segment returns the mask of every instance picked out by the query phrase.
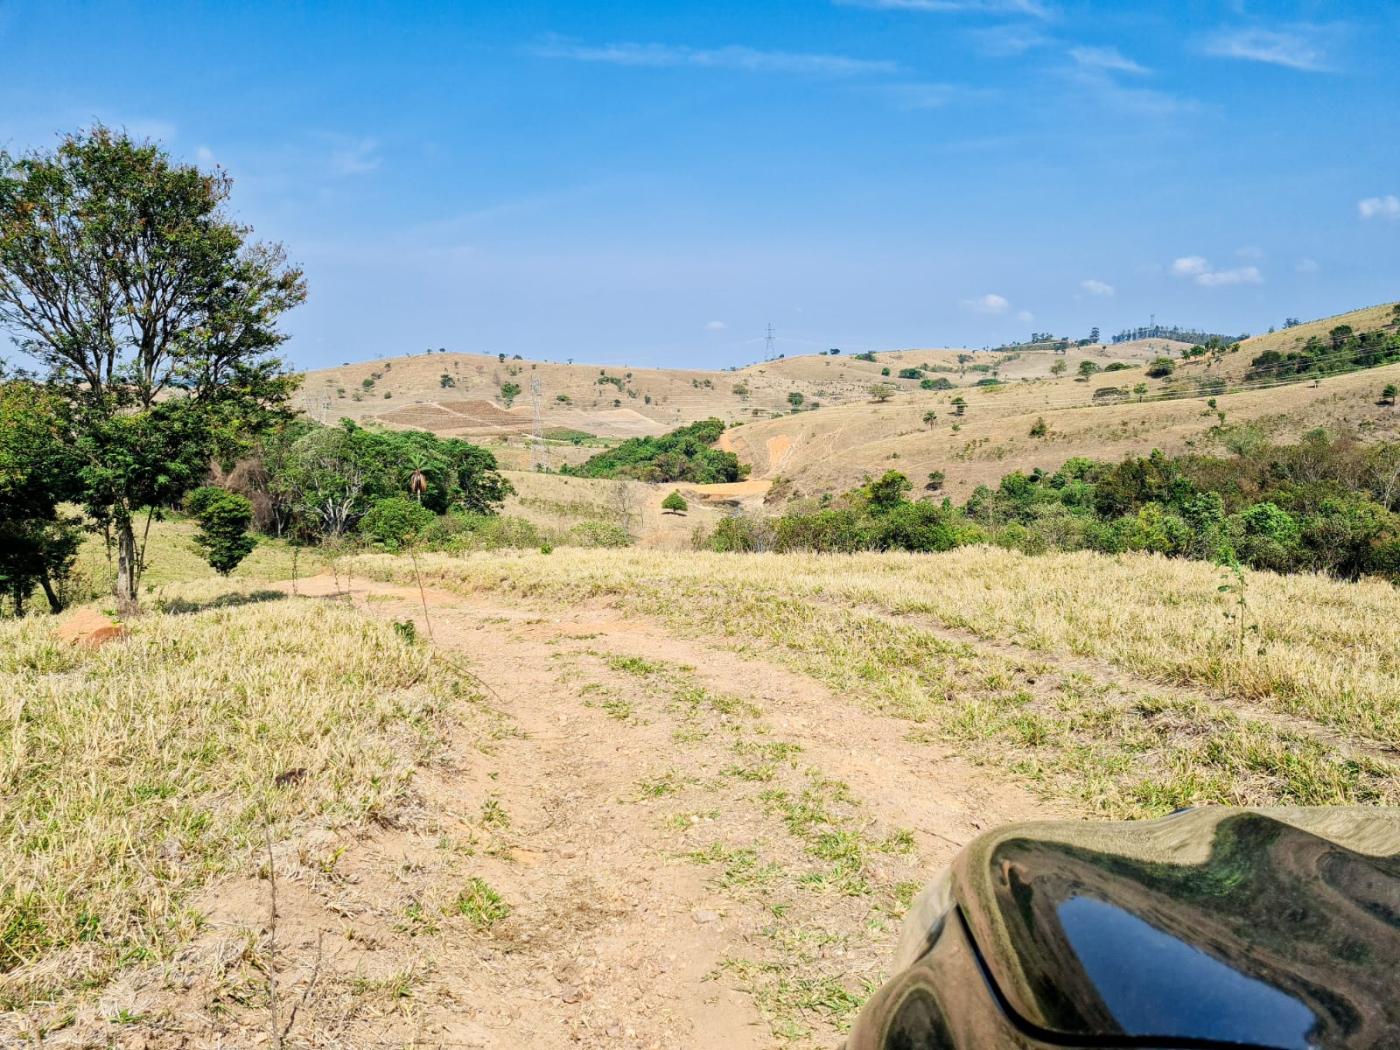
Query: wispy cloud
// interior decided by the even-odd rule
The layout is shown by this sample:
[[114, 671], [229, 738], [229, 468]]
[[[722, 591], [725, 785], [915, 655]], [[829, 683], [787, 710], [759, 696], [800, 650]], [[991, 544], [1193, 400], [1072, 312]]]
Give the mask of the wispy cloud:
[[1011, 303], [1006, 297], [995, 293], [988, 293], [974, 299], [966, 299], [962, 301], [963, 307], [974, 312], [989, 315], [1002, 315], [1008, 313], [1011, 308]]
[[1393, 194], [1362, 199], [1358, 204], [1358, 213], [1363, 220], [1379, 218], [1393, 220], [1400, 220], [1400, 198]]
[[711, 320], [704, 325], [707, 331], [717, 332], [726, 330], [728, 326], [724, 321], [718, 320]]
[[1080, 287], [1090, 295], [1102, 297], [1111, 297], [1115, 295], [1116, 289], [1109, 283], [1093, 278], [1080, 281]]
[[330, 138], [332, 147], [329, 158], [329, 166], [332, 173], [341, 176], [350, 176], [367, 173], [378, 169], [382, 163], [379, 154], [380, 143], [376, 139], [368, 137], [356, 138], [334, 136]]
[[1224, 57], [1275, 65], [1306, 72], [1324, 72], [1330, 69], [1325, 51], [1318, 38], [1327, 32], [1321, 27], [1301, 27], [1286, 29], [1274, 29], [1259, 27], [1221, 29], [1205, 39], [1203, 47], [1204, 53], [1217, 57]]
[[835, 0], [841, 6], [856, 6], [879, 9], [935, 13], [996, 15], [1020, 15], [1043, 19], [1053, 18], [1054, 9], [1038, 0]]
[[1138, 75], [1144, 75], [1150, 72], [1148, 68], [1125, 56], [1115, 47], [1093, 47], [1081, 46], [1072, 48], [1069, 53], [1073, 59], [1081, 68]]
[[809, 53], [763, 50], [737, 45], [709, 49], [658, 43], [616, 43], [600, 45], [581, 44], [555, 37], [536, 47], [533, 52], [541, 57], [646, 68], [690, 67], [821, 76], [843, 76], [896, 73], [900, 67], [894, 61], [865, 59], [835, 54]]
[[1251, 265], [1222, 270], [1213, 268], [1207, 259], [1197, 255], [1176, 258], [1169, 269], [1174, 276], [1193, 280], [1196, 284], [1206, 287], [1215, 287], [1239, 285], [1257, 285], [1263, 283], [1263, 276], [1258, 268]]
[[980, 94], [958, 85], [933, 82], [902, 82], [882, 84], [871, 89], [888, 99], [896, 108], [911, 110], [940, 108], [956, 97]]
[[1055, 38], [1044, 32], [1036, 25], [1012, 22], [969, 30], [969, 35], [974, 47], [979, 53], [991, 57], [1013, 57], [1055, 43]]
[[1306, 257], [1299, 260], [1295, 265], [1295, 271], [1300, 274], [1314, 274], [1319, 272], [1321, 268], [1319, 263], [1315, 260], [1311, 258]]
[[1105, 107], [1141, 117], [1163, 117], [1199, 108], [1198, 102], [1163, 91], [1137, 86], [1128, 86], [1121, 83], [1108, 71], [1098, 68], [1075, 66], [1066, 71], [1069, 80], [1080, 87], [1091, 99]]
[[1208, 287], [1212, 287], [1247, 284], [1252, 285], [1257, 285], [1263, 282], [1262, 274], [1256, 266], [1245, 266], [1227, 270], [1215, 271], [1208, 271], [1195, 277], [1196, 283]]

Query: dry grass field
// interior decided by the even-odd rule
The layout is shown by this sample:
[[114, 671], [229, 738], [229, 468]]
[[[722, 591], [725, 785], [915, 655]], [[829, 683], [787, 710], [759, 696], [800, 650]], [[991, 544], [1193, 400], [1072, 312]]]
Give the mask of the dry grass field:
[[[0, 625], [0, 692], [7, 700], [3, 763], [0, 1040], [49, 1046], [700, 1046], [830, 1046], [883, 974], [902, 914], [919, 884], [983, 828], [1033, 816], [1124, 817], [1207, 803], [1400, 804], [1400, 643], [1391, 586], [1248, 572], [1241, 602], [1210, 565], [1143, 556], [1023, 555], [979, 547], [937, 555], [731, 555], [639, 548], [326, 557], [323, 574], [298, 581], [213, 580], [183, 558], [185, 526], [158, 522], [152, 561], [167, 568], [126, 637], [93, 652], [61, 644], [44, 615]], [[528, 475], [513, 506], [546, 527], [620, 514], [617, 483]], [[271, 547], [253, 567], [285, 572], [285, 552]]]
[[[742, 399], [693, 373], [616, 375], [640, 394], [625, 409], [591, 402], [597, 369], [554, 365], [570, 393], [552, 422], [618, 437], [744, 406], [750, 419], [722, 436], [756, 475], [732, 486], [654, 485], [535, 472], [512, 413], [486, 401], [495, 370], [531, 365], [437, 355], [363, 367], [425, 398], [412, 412], [454, 412], [469, 424], [449, 427], [499, 451], [515, 490], [503, 511], [530, 539], [518, 548], [397, 556], [261, 544], [227, 581], [212, 574], [182, 519], [154, 523], [142, 614], [101, 649], [70, 646], [45, 614], [0, 624], [0, 1045], [175, 1047], [830, 1047], [883, 976], [901, 917], [921, 883], [983, 829], [1028, 817], [1121, 818], [1207, 804], [1400, 805], [1400, 628], [1392, 585], [1246, 571], [1239, 580], [1204, 562], [1083, 553], [1030, 556], [986, 547], [937, 554], [731, 555], [692, 550], [692, 536], [737, 509], [758, 510], [775, 481], [790, 497], [840, 489], [893, 466], [914, 478], [942, 469], [954, 498], [1015, 468], [1055, 467], [1066, 458], [1207, 447], [1222, 421], [1286, 440], [1314, 426], [1394, 438], [1400, 413], [1375, 401], [1400, 366], [1203, 399], [1085, 405], [1098, 381], [1048, 376], [1052, 355], [1003, 359], [1004, 385], [937, 392], [903, 388], [882, 405], [865, 397], [873, 364], [817, 357], [777, 361], [723, 376], [749, 385]], [[106, 552], [95, 536], [80, 552], [78, 590], [100, 595], [111, 581]], [[442, 368], [472, 372], [456, 404], [427, 400]], [[958, 367], [956, 350], [880, 354], [887, 361]], [[1308, 329], [1262, 337], [1214, 366], [1224, 370]], [[1113, 347], [1131, 366], [1110, 375], [1137, 380], [1156, 346]], [[819, 411], [786, 412], [787, 391], [825, 391]], [[584, 458], [597, 444], [559, 442], [551, 456]], [[690, 502], [684, 515], [660, 507], [672, 487]]]

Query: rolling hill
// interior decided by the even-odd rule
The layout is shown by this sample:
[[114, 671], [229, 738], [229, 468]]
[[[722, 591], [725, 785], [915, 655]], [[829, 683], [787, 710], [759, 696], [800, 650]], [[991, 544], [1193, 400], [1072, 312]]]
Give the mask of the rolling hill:
[[[734, 424], [791, 413], [790, 395], [801, 394], [803, 409], [866, 402], [871, 385], [886, 381], [904, 393], [919, 390], [919, 379], [899, 378], [900, 369], [920, 368], [928, 379], [944, 378], [956, 386], [972, 386], [994, 374], [1009, 381], [1048, 378], [1057, 356], [1043, 350], [983, 351], [951, 349], [905, 349], [877, 353], [875, 362], [849, 356], [805, 355], [768, 361], [733, 370], [654, 369], [520, 360], [469, 354], [426, 354], [356, 363], [306, 373], [297, 405], [317, 419], [348, 418], [390, 426], [427, 429], [444, 435], [507, 436], [531, 432], [534, 419], [532, 382], [539, 381], [542, 422], [546, 429], [569, 429], [615, 438], [660, 433], [702, 418], [717, 417]], [[1066, 356], [1072, 370], [1085, 358], [1105, 367], [1116, 361], [1141, 365], [1172, 344], [1160, 340], [1072, 349]]]
[[[897, 468], [919, 482], [935, 469], [946, 473], [945, 491], [956, 499], [1014, 469], [1052, 468], [1073, 455], [1113, 458], [1158, 447], [1170, 453], [1200, 446], [1212, 426], [1249, 423], [1282, 440], [1321, 425], [1391, 436], [1400, 431], [1400, 411], [1377, 404], [1380, 388], [1400, 379], [1400, 365], [1287, 382], [1246, 378], [1252, 359], [1269, 349], [1286, 353], [1344, 323], [1360, 331], [1394, 324], [1393, 306], [1385, 303], [1247, 339], [1237, 350], [1183, 360], [1184, 344], [1155, 340], [1071, 348], [1063, 353], [1032, 347], [1002, 351], [903, 349], [876, 353], [874, 362], [849, 356], [804, 355], [765, 362], [730, 371], [651, 369], [511, 360], [476, 355], [430, 354], [354, 364], [307, 374], [300, 396], [305, 411], [322, 420], [346, 417], [393, 427], [412, 427], [486, 442], [508, 469], [530, 471], [540, 458], [528, 439], [535, 423], [530, 383], [537, 378], [550, 467], [580, 462], [598, 449], [585, 435], [616, 439], [661, 432], [712, 415], [732, 424], [721, 443], [753, 466], [753, 480], [740, 491], [715, 494], [716, 500], [757, 503], [776, 479], [785, 494], [814, 494], [857, 485], [863, 476]], [[947, 390], [921, 390], [919, 379], [898, 377], [909, 367], [953, 385]], [[1146, 365], [1163, 355], [1175, 361], [1171, 375], [1148, 377]], [[892, 386], [888, 400], [877, 403], [870, 394], [877, 382]], [[518, 387], [511, 405], [502, 396], [503, 383]], [[1087, 378], [1077, 373], [1086, 360], [1100, 370]], [[1029, 432], [1043, 417], [1047, 433], [1033, 438]], [[788, 399], [796, 393], [803, 399], [796, 412]]]

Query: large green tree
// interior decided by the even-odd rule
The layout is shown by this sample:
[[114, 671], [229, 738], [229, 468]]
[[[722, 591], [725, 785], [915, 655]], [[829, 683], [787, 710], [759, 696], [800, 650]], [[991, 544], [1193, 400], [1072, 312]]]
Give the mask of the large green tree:
[[139, 523], [201, 482], [211, 455], [228, 457], [282, 408], [293, 385], [275, 351], [284, 338], [275, 325], [280, 314], [305, 299], [305, 283], [279, 246], [249, 242], [249, 229], [234, 222], [223, 209], [232, 185], [227, 175], [176, 162], [160, 146], [99, 126], [66, 137], [55, 151], [13, 156], [0, 150], [0, 324], [12, 330], [22, 350], [41, 367], [49, 387], [63, 398], [72, 447], [79, 457], [80, 499], [94, 522], [110, 532], [117, 551], [116, 593], [122, 608], [135, 608], [144, 558], [144, 530]]
[[[313, 427], [300, 433], [292, 427], [264, 443], [264, 457], [274, 457], [282, 464], [272, 476], [272, 489], [287, 496], [294, 511], [293, 530], [299, 534], [336, 538], [346, 532], [379, 500], [413, 494], [424, 509], [437, 514], [453, 508], [475, 514], [493, 514], [513, 489], [499, 474], [494, 456], [487, 450], [457, 439], [443, 439], [426, 432], [394, 432], [364, 429], [348, 419], [336, 427]], [[277, 451], [277, 442], [294, 437], [284, 452]]]
[[41, 587], [53, 612], [62, 610], [61, 586], [75, 555], [81, 533], [72, 517], [60, 511], [60, 505], [77, 497], [78, 463], [65, 426], [65, 403], [55, 393], [29, 381], [11, 380], [0, 383], [0, 586], [16, 615], [22, 614], [29, 595], [36, 586]]

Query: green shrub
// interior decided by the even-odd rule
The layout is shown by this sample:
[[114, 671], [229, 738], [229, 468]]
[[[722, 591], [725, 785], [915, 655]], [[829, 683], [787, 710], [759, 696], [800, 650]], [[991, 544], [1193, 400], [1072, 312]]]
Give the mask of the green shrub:
[[189, 496], [186, 503], [187, 510], [200, 524], [194, 540], [204, 551], [206, 559], [218, 573], [227, 576], [253, 549], [257, 541], [246, 533], [253, 519], [253, 508], [249, 499], [243, 495], [216, 487], [206, 486], [194, 490]]
[[928, 502], [902, 501], [875, 519], [870, 534], [871, 545], [876, 549], [930, 552], [950, 550], [959, 545], [958, 537], [949, 520], [951, 514]]
[[453, 512], [442, 516], [424, 529], [419, 538], [422, 545], [430, 549], [453, 552], [473, 550], [518, 549], [538, 548], [544, 540], [539, 531], [530, 521], [518, 517]]
[[779, 518], [774, 527], [774, 550], [781, 551], [805, 550], [849, 553], [873, 548], [873, 525], [870, 517], [851, 508], [829, 508], [809, 514], [787, 514]]
[[766, 519], [744, 515], [736, 515], [722, 520], [708, 537], [703, 538], [701, 546], [712, 551], [751, 553], [773, 549], [775, 538], [773, 525]]
[[688, 504], [678, 491], [672, 490], [663, 500], [661, 505], [664, 511], [680, 514], [685, 512], [688, 508]]
[[598, 521], [584, 521], [575, 525], [567, 531], [565, 543], [574, 546], [596, 548], [618, 548], [630, 546], [633, 540], [625, 528], [613, 523]]
[[419, 502], [404, 496], [393, 496], [375, 502], [359, 523], [359, 530], [366, 539], [390, 551], [397, 551], [410, 544], [426, 529], [435, 522], [437, 516]]

